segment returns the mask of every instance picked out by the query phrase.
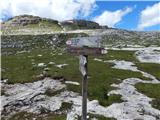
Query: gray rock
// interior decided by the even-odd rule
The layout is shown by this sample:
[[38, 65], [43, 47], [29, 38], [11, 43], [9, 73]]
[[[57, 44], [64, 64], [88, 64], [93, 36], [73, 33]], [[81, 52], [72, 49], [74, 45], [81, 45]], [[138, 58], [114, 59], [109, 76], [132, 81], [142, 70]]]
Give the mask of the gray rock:
[[67, 20], [69, 21], [65, 21], [61, 22], [61, 25], [65, 28], [70, 30], [79, 29], [101, 29], [102, 27], [97, 23], [92, 21], [80, 20]]

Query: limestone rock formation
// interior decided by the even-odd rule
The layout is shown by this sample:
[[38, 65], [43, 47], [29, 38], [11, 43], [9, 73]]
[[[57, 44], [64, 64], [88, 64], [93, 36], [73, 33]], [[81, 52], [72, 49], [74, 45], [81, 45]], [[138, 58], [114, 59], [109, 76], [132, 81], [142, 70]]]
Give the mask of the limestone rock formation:
[[69, 30], [80, 29], [100, 29], [103, 27], [101, 26], [97, 23], [92, 21], [80, 20], [69, 20], [61, 22], [61, 24], [64, 28]]

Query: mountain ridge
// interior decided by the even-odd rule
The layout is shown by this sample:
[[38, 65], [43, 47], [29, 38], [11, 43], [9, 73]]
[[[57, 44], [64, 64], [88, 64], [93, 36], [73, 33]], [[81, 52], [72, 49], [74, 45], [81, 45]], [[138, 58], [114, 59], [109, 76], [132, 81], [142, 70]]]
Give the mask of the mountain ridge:
[[[52, 30], [55, 31], [73, 30], [82, 29], [101, 29], [108, 28], [108, 26], [101, 26], [97, 23], [92, 21], [86, 20], [77, 19], [61, 21], [62, 22], [53, 19], [47, 18], [42, 18], [38, 16], [28, 15], [19, 15], [21, 16], [16, 16], [7, 20], [7, 21], [2, 22], [2, 31], [5, 30], [3, 31], [11, 29], [18, 27], [19, 29], [27, 27], [30, 28], [32, 28], [33, 24], [35, 27], [37, 24], [37, 30], [38, 28], [38, 27], [42, 26], [48, 28], [46, 27], [50, 27], [46, 25], [48, 24], [53, 25], [53, 24], [59, 27], [59, 30]], [[44, 22], [45, 22], [45, 24], [41, 24]]]
[[16, 16], [5, 21], [1, 22], [1, 26], [2, 34], [10, 34], [10, 32], [11, 32], [18, 29], [18, 32], [20, 29], [25, 30], [23, 29], [32, 30], [34, 28], [38, 28], [33, 30], [37, 31], [36, 30], [40, 29], [38, 30], [45, 28], [47, 29], [54, 28], [49, 31], [56, 32], [66, 31], [79, 30], [85, 30], [103, 29], [112, 29], [126, 31], [142, 33], [145, 32], [149, 33], [153, 33], [154, 32], [159, 33], [160, 31], [144, 31], [128, 30], [120, 28], [111, 28], [107, 26], [102, 26], [97, 23], [93, 21], [80, 19], [74, 19], [62, 21], [60, 21], [48, 18], [43, 18], [38, 16], [28, 15], [18, 15], [20, 16]]
[[23, 16], [17, 16], [7, 21], [2, 23], [2, 35], [43, 35], [50, 34], [54, 36], [56, 34], [67, 34], [65, 33], [76, 34], [83, 33], [89, 36], [100, 36], [107, 42], [104, 44], [110, 45], [114, 44], [114, 46], [119, 46], [134, 45], [138, 44], [139, 45], [148, 46], [153, 45], [160, 46], [160, 32], [158, 31], [132, 31], [123, 29], [111, 28], [110, 28], [106, 26], [101, 26], [97, 23], [92, 21], [82, 20], [70, 20], [59, 22], [59, 21], [46, 18], [41, 18], [37, 16], [25, 15], [21, 15]]

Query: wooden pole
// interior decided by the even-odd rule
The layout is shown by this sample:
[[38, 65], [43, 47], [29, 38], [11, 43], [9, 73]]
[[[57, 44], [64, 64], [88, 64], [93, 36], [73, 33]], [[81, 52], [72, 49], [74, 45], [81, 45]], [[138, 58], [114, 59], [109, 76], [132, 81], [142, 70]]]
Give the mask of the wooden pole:
[[83, 76], [82, 83], [82, 120], [87, 120], [87, 92], [88, 82], [87, 78], [88, 70], [88, 55], [81, 55], [80, 58], [80, 71], [81, 71]]

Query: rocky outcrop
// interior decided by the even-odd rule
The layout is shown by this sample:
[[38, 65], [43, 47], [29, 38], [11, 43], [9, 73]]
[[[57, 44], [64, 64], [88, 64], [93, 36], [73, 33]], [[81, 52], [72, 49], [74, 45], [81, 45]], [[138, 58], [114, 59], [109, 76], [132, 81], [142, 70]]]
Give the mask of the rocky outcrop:
[[46, 21], [51, 23], [55, 23], [58, 24], [58, 21], [50, 19], [38, 17], [39, 16], [25, 15], [22, 15], [18, 16], [11, 18], [7, 21], [2, 23], [2, 27], [6, 25], [7, 24], [11, 26], [23, 26], [31, 24], [37, 24], [41, 21]]
[[29, 24], [35, 24], [39, 23], [39, 21], [43, 20], [39, 17], [35, 16], [34, 17], [30, 15], [23, 15], [21, 16], [17, 16], [11, 19], [11, 25], [15, 25], [13, 26], [20, 25], [24, 25], [22, 26]]
[[[58, 80], [54, 80], [49, 78], [46, 78], [43, 80], [32, 83], [18, 84], [11, 85], [2, 83], [2, 88], [5, 94], [1, 96], [2, 106], [1, 104], [1, 109], [2, 117], [6, 119], [19, 112], [23, 112], [32, 113], [39, 115], [58, 111], [62, 107], [62, 103], [68, 103], [72, 104], [71, 107], [67, 113], [67, 120], [77, 120], [78, 116], [81, 116], [81, 105], [82, 96], [81, 96], [77, 93], [70, 91], [65, 90], [66, 86], [63, 82], [62, 82]], [[134, 85], [138, 83], [146, 83], [159, 84], [159, 81], [155, 80], [150, 81], [146, 81], [136, 78], [129, 78], [123, 80], [122, 83], [116, 84], [112, 84], [112, 86], [116, 88], [115, 89], [109, 92], [108, 95], [117, 94], [118, 94], [122, 95], [122, 99], [125, 101], [120, 103], [115, 103], [111, 105], [106, 107], [99, 105], [99, 102], [96, 100], [87, 100], [87, 103], [88, 113], [99, 115], [101, 115], [105, 117], [110, 117], [115, 118], [118, 120], [135, 120], [139, 119], [148, 120], [159, 120], [160, 118], [160, 110], [153, 108], [150, 103], [152, 99], [137, 91]], [[55, 95], [50, 96], [45, 93], [49, 90], [53, 90], [52, 91]]]
[[103, 29], [93, 30], [92, 32], [88, 32], [89, 35], [91, 36], [95, 35], [93, 36], [102, 36], [104, 40], [105, 44], [105, 45], [112, 46], [114, 45], [114, 47], [131, 47], [127, 45], [139, 45], [148, 47], [153, 45], [158, 46], [160, 46], [160, 32], [158, 31], [151, 31], [153, 32], [145, 31], [131, 31], [123, 29], [109, 28], [107, 29]]
[[64, 28], [68, 30], [81, 29], [100, 29], [103, 27], [101, 26], [97, 23], [92, 21], [80, 20], [67, 20], [69, 21], [65, 21], [61, 22], [61, 24]]

